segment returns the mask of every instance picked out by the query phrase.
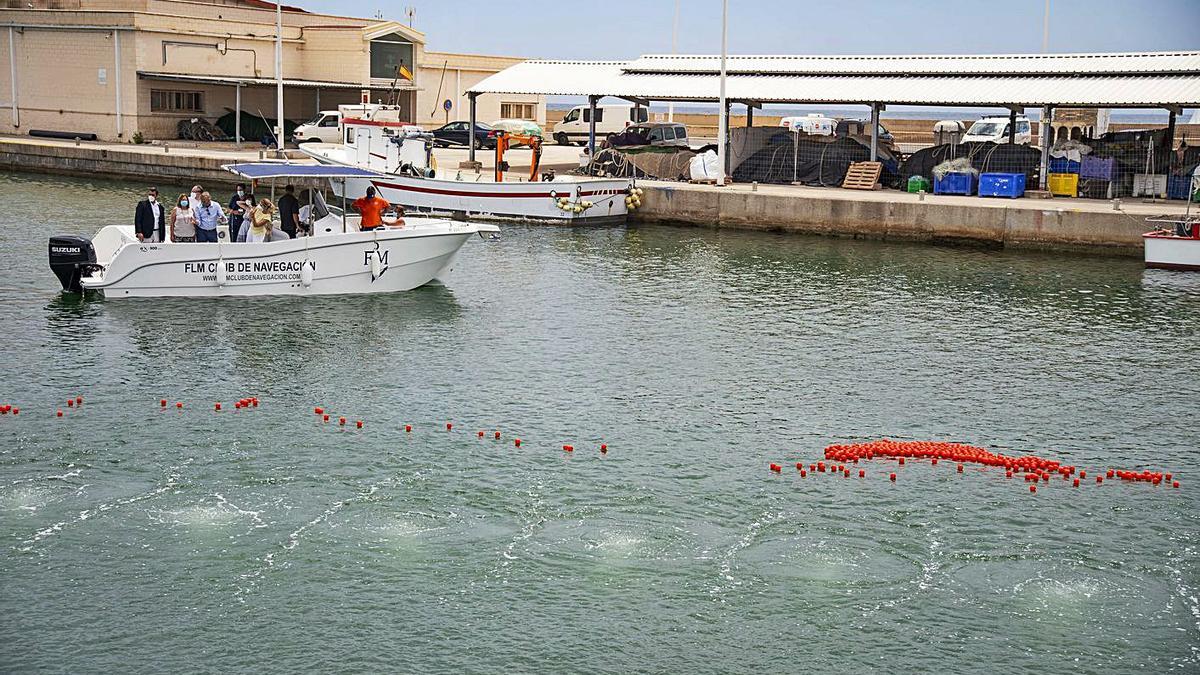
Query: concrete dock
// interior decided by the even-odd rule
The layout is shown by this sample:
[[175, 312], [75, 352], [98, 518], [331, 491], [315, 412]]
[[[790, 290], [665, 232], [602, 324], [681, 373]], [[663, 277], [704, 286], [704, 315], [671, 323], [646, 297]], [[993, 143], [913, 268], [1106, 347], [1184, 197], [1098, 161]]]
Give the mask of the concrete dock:
[[[699, 226], [806, 233], [848, 237], [955, 243], [1000, 247], [1055, 249], [1140, 257], [1146, 216], [1181, 212], [1186, 206], [1180, 202], [1129, 200], [1121, 202], [1063, 198], [1045, 199], [1008, 199], [912, 194], [889, 190], [866, 191], [796, 186], [735, 184], [723, 187], [660, 181], [638, 181], [645, 191], [642, 206], [631, 217], [636, 222], [658, 222]], [[184, 184], [231, 184], [237, 180], [220, 165], [273, 157], [273, 153], [256, 147], [238, 150], [230, 144], [198, 144], [138, 145], [0, 136], [0, 169]], [[545, 147], [542, 166], [564, 172], [578, 165], [579, 148], [551, 145]], [[443, 175], [453, 175], [468, 152], [464, 149], [437, 149], [434, 153]], [[531, 154], [527, 149], [516, 149], [505, 155], [511, 165], [510, 178], [526, 175]], [[477, 152], [485, 176], [490, 176], [494, 157], [490, 151]]]

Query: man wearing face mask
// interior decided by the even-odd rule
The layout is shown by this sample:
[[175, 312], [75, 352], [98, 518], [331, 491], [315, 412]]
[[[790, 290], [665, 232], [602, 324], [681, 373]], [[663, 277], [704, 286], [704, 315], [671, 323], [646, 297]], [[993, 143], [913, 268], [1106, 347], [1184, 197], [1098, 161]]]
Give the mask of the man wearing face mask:
[[157, 201], [158, 193], [156, 188], [151, 187], [147, 192], [147, 198], [138, 202], [135, 211], [135, 232], [139, 241], [144, 242], [158, 243], [165, 240], [165, 208]]
[[245, 240], [245, 235], [241, 230], [247, 211], [253, 206], [254, 198], [246, 189], [246, 184], [238, 184], [236, 190], [229, 203], [229, 214], [230, 236], [241, 242]]
[[217, 243], [218, 239], [217, 229], [219, 225], [229, 222], [220, 205], [212, 201], [210, 193], [202, 192], [200, 196], [200, 203], [198, 207], [193, 207], [196, 215], [197, 227], [196, 238], [198, 242]]

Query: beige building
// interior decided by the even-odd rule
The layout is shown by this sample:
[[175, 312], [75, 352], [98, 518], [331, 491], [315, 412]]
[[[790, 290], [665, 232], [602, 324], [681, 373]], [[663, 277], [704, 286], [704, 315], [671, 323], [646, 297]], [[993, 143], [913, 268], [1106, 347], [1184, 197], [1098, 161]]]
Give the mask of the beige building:
[[[199, 116], [213, 122], [240, 106], [244, 113], [275, 117], [275, 5], [261, 0], [0, 0], [5, 8], [0, 10], [0, 133], [23, 134], [38, 130], [95, 135], [102, 140], [131, 139], [138, 131], [147, 139], [176, 137], [178, 122]], [[285, 118], [298, 122], [310, 119], [318, 112], [366, 98], [399, 104], [409, 120], [430, 127], [468, 116], [466, 89], [482, 79], [523, 59], [427, 51], [424, 34], [398, 22], [317, 14], [284, 5], [282, 17]], [[478, 120], [486, 122], [506, 116], [545, 122], [545, 101], [539, 96], [482, 95], [478, 100]]]

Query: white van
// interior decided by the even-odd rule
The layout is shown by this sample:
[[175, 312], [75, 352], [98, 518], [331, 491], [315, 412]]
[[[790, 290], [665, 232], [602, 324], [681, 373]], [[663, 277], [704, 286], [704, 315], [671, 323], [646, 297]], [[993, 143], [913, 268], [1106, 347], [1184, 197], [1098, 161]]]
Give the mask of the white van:
[[[597, 143], [611, 134], [622, 132], [630, 124], [643, 123], [649, 121], [649, 112], [646, 107], [629, 104], [606, 104], [596, 106], [596, 123], [595, 128]], [[589, 106], [584, 105], [572, 108], [561, 121], [554, 126], [553, 139], [560, 145], [568, 145], [572, 143], [587, 144], [591, 120]]]
[[310, 121], [297, 127], [293, 135], [293, 141], [298, 144], [308, 142], [339, 143], [341, 138], [339, 130], [340, 112], [336, 111], [323, 111]]
[[[1002, 115], [984, 117], [973, 124], [961, 138], [960, 143], [979, 142], [1008, 143], [1010, 130], [1010, 117]], [[1024, 116], [1018, 116], [1015, 138], [1015, 144], [1030, 144], [1032, 140], [1030, 120]]]

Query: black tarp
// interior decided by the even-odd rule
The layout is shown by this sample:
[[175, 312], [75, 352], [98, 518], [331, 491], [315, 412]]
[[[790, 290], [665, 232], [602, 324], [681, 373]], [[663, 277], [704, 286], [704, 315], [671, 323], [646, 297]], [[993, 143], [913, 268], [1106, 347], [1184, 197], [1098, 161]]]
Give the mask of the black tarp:
[[[274, 118], [265, 118], [242, 110], [241, 121], [242, 140], [260, 141], [265, 145], [273, 144], [270, 139], [276, 122]], [[230, 138], [234, 137], [236, 123], [234, 111], [230, 111], [216, 120], [216, 126], [222, 130]], [[300, 123], [284, 119], [284, 130], [285, 140], [290, 138]]]
[[1040, 149], [1027, 145], [1001, 144], [983, 142], [978, 143], [943, 144], [917, 151], [906, 159], [900, 171], [901, 184], [905, 184], [911, 176], [921, 176], [933, 181], [933, 168], [939, 164], [950, 159], [969, 158], [973, 167], [981, 173], [1024, 173], [1028, 187], [1036, 186], [1040, 164]]
[[[803, 138], [785, 130], [768, 138], [764, 147], [745, 159], [733, 172], [733, 181], [787, 184], [794, 181], [808, 185], [840, 187], [851, 162], [870, 161], [870, 147], [854, 137], [829, 137]], [[895, 185], [898, 163], [885, 149], [879, 148], [879, 159], [883, 164], [882, 184]]]

